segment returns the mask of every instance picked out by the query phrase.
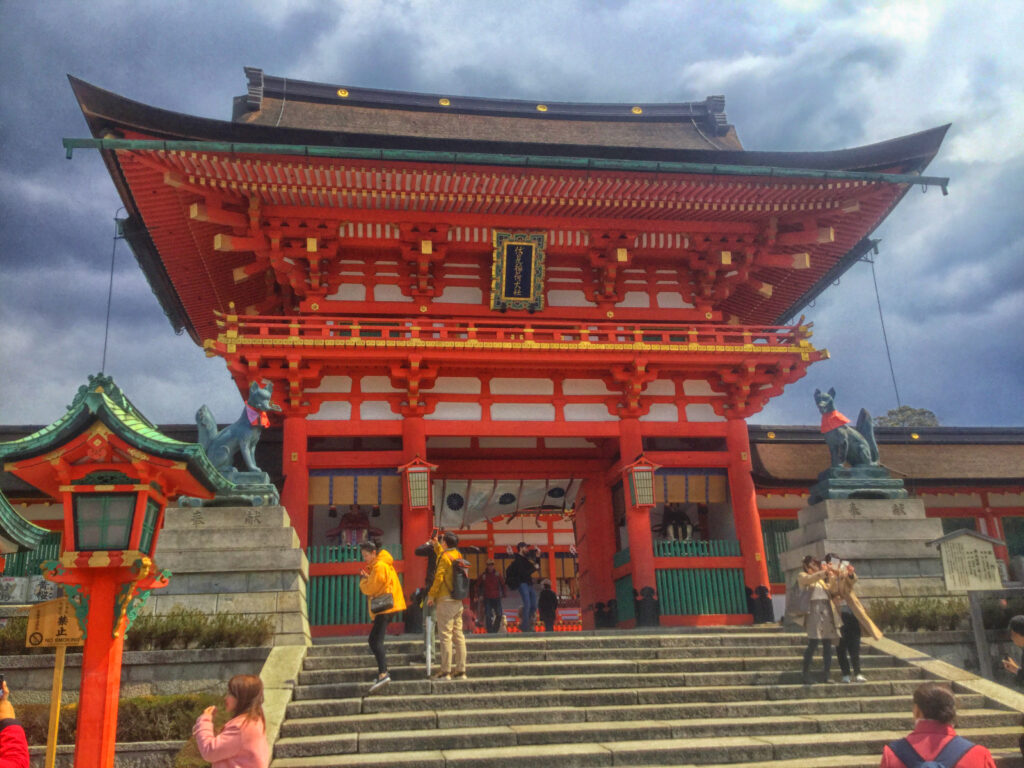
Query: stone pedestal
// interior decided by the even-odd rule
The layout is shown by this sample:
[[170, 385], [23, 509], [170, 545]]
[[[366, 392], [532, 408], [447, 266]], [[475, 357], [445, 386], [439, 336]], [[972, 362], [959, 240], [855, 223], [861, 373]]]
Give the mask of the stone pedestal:
[[936, 548], [926, 543], [942, 536], [941, 520], [925, 518], [924, 503], [917, 499], [829, 499], [804, 508], [798, 514], [799, 528], [787, 534], [789, 549], [779, 557], [786, 574], [786, 585], [794, 584], [804, 556], [812, 555], [820, 559], [830, 551], [853, 563], [858, 574], [857, 595], [862, 599], [892, 598], [946, 595], [941, 558]]
[[284, 506], [245, 507], [167, 508], [155, 559], [160, 567], [172, 571], [170, 586], [150, 598], [149, 605], [158, 614], [168, 613], [176, 604], [199, 609], [206, 613], [239, 613], [253, 616], [268, 615], [275, 621], [274, 645], [310, 644], [310, 634], [306, 604], [308, 576], [308, 563]]

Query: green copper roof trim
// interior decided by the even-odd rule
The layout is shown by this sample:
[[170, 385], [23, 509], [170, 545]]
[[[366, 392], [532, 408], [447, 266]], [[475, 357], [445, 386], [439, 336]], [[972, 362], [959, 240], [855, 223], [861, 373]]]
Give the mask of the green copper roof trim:
[[45, 454], [72, 439], [98, 420], [128, 444], [148, 454], [166, 459], [185, 462], [192, 475], [207, 489], [214, 492], [232, 492], [236, 488], [210, 461], [200, 444], [178, 441], [163, 434], [137, 410], [109, 376], [97, 374], [89, 376], [89, 383], [80, 387], [66, 413], [54, 422], [36, 432], [14, 441], [0, 443], [0, 461], [15, 461]]
[[24, 551], [35, 550], [40, 544], [44, 536], [51, 532], [38, 526], [27, 520], [18, 513], [0, 490], [0, 536], [16, 544], [19, 552]]
[[267, 154], [415, 162], [458, 163], [532, 167], [670, 173], [693, 173], [728, 176], [750, 176], [786, 179], [795, 178], [808, 178], [824, 180], [877, 182], [941, 187], [943, 194], [948, 194], [949, 178], [873, 172], [782, 168], [778, 167], [633, 160], [621, 160], [579, 157], [523, 155], [316, 146], [202, 141], [184, 141], [63, 138], [67, 159], [72, 159], [74, 149], [211, 152], [235, 154]]

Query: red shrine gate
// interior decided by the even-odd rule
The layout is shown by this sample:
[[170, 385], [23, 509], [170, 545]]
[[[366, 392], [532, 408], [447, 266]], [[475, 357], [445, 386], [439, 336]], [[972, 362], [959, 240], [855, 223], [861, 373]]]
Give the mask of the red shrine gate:
[[[578, 595], [587, 627], [596, 604], [617, 600], [621, 626], [632, 623], [633, 592], [650, 588], [659, 596], [663, 623], [749, 622], [742, 588], [769, 584], [744, 420], [825, 355], [809, 345], [810, 327], [784, 324], [872, 245], [866, 237], [914, 183], [945, 183], [919, 176], [940, 144], [945, 128], [853, 150], [802, 153], [744, 152], [717, 99], [676, 105], [554, 105], [396, 93], [288, 82], [249, 69], [250, 91], [230, 124], [156, 110], [72, 80], [95, 139], [66, 142], [102, 150], [131, 216], [125, 233], [172, 323], [225, 362], [243, 390], [254, 380], [271, 381], [284, 414], [283, 502], [311, 559], [310, 614], [320, 633], [343, 630], [365, 619], [353, 586], [360, 566], [342, 543], [347, 531], [376, 528], [396, 552], [408, 592], [423, 582], [426, 562], [413, 554], [443, 514], [459, 512], [445, 487], [465, 487], [464, 508], [504, 498], [514, 511], [457, 524], [491, 556], [506, 550], [510, 515], [542, 512], [548, 567]], [[668, 506], [691, 505], [698, 541], [662, 541], [654, 531]], [[398, 467], [428, 464], [438, 499], [414, 499]], [[541, 483], [573, 502], [524, 503], [521, 489]], [[646, 498], [629, 479], [637, 462], [658, 469]], [[575, 552], [572, 574], [558, 562]], [[520, 534], [539, 530], [533, 517]]]

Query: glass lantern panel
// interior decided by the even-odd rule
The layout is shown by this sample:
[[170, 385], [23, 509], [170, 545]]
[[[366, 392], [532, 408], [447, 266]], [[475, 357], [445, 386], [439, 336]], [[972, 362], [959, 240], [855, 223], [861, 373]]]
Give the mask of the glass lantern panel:
[[429, 506], [429, 472], [412, 470], [407, 473], [408, 478], [410, 505], [412, 507], [424, 507]]
[[128, 493], [120, 494], [83, 494], [75, 498], [74, 509], [75, 544], [78, 551], [112, 550], [127, 550], [129, 542], [136, 498], [136, 494]]
[[638, 469], [632, 471], [631, 475], [633, 496], [633, 501], [636, 506], [654, 505], [653, 471], [647, 470], [642, 470]]
[[153, 500], [148, 500], [140, 539], [139, 550], [147, 555], [152, 555], [151, 550], [156, 528], [156, 525], [159, 513], [159, 504]]

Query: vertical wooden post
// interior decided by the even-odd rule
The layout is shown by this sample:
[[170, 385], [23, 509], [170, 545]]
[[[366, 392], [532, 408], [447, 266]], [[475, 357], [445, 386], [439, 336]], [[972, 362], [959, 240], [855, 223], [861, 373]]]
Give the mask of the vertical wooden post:
[[293, 527], [303, 548], [309, 547], [309, 476], [307, 460], [307, 425], [304, 416], [286, 416], [283, 427], [282, 466], [284, 481], [281, 501], [287, 510]]
[[986, 635], [981, 606], [982, 591], [970, 590], [967, 593], [969, 605], [969, 610], [972, 629], [978, 655], [980, 676], [988, 680], [993, 680], [993, 671], [991, 659], [991, 653]]
[[[410, 509], [407, 487], [403, 476], [402, 544], [404, 567], [404, 584], [407, 594], [424, 585], [427, 568], [427, 558], [415, 556], [415, 549], [428, 539], [431, 531], [431, 513], [423, 510], [414, 512]], [[406, 416], [403, 420], [402, 429], [403, 449], [403, 461], [407, 462], [419, 457], [426, 460], [426, 440], [424, 419], [420, 416]]]
[[728, 475], [731, 500], [737, 536], [744, 561], [744, 577], [747, 586], [752, 589], [770, 585], [759, 514], [756, 502], [756, 493], [751, 474], [749, 435], [746, 423], [741, 419], [730, 419], [727, 423], [727, 445], [730, 456]]
[[45, 768], [54, 768], [55, 764], [57, 740], [59, 725], [63, 679], [65, 666], [66, 646], [57, 646], [51, 692], [51, 699], [45, 760]]
[[[626, 520], [634, 589], [640, 592], [645, 586], [656, 590], [656, 582], [653, 558], [653, 538], [651, 529], [649, 509], [645, 507], [635, 508], [630, 504], [628, 488], [624, 488], [627, 507]], [[622, 418], [620, 422], [620, 459], [623, 464], [630, 464], [643, 453], [642, 438], [638, 419], [633, 418]], [[625, 483], [629, 481], [623, 478]]]
[[115, 748], [124, 634], [113, 636], [115, 595], [126, 578], [119, 568], [90, 569], [88, 582], [83, 586], [89, 597], [89, 609], [87, 623], [87, 639], [83, 649], [82, 670], [77, 721], [74, 768], [113, 768]]
[[597, 602], [607, 602], [614, 597], [613, 565], [615, 549], [615, 525], [611, 491], [602, 475], [587, 477], [580, 493], [586, 499], [585, 504], [577, 516], [577, 550], [580, 574], [578, 587], [583, 625], [585, 629], [594, 629], [592, 606]]

